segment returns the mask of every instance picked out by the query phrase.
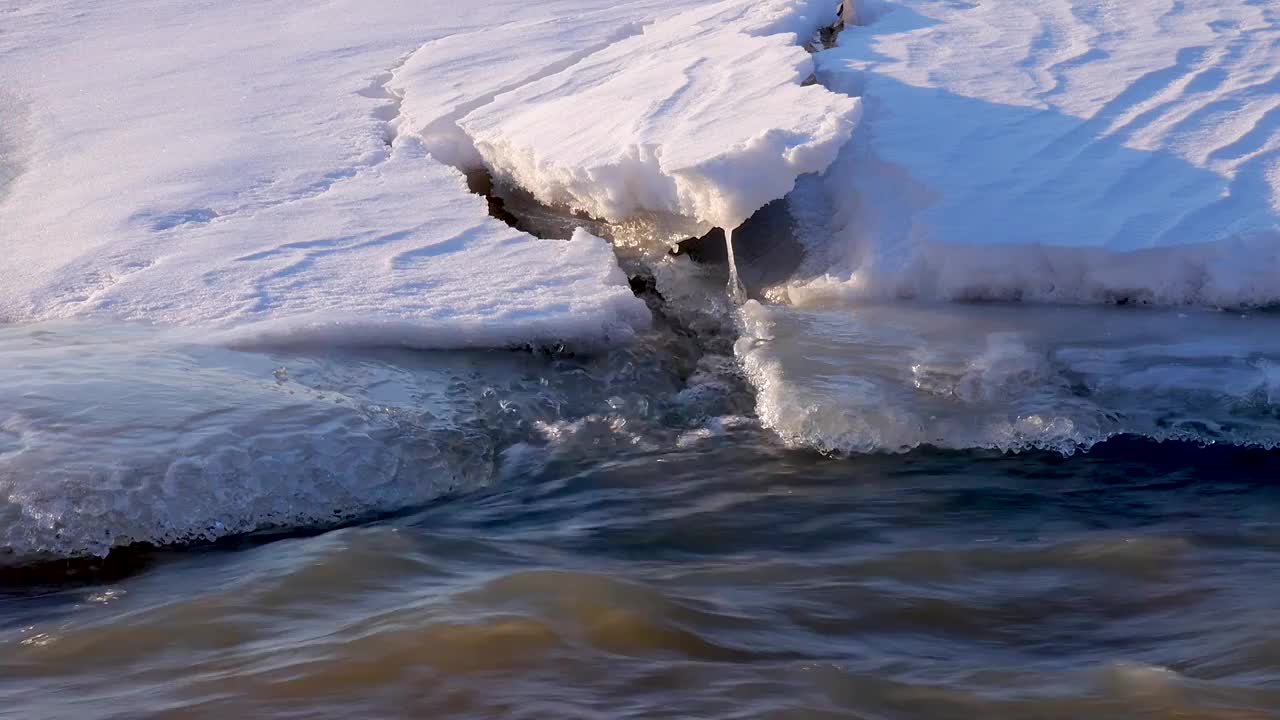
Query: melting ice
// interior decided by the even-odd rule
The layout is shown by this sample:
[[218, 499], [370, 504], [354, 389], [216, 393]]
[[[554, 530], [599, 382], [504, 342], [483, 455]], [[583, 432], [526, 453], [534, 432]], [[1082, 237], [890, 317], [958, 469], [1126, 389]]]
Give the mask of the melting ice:
[[753, 302], [741, 309], [745, 330], [736, 350], [758, 392], [759, 417], [789, 444], [840, 453], [908, 450], [925, 445], [953, 449], [986, 448], [1005, 451], [1042, 449], [1070, 453], [1123, 433], [1158, 439], [1273, 447], [1280, 444], [1280, 316], [1210, 311], [974, 304], [872, 304], [811, 309], [769, 307]]

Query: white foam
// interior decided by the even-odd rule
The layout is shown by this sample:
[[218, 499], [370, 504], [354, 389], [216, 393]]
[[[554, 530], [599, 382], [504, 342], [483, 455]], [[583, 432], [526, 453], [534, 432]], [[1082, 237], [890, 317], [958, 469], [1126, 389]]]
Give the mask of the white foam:
[[647, 212], [690, 219], [690, 228], [713, 226], [733, 229], [764, 204], [788, 193], [797, 175], [823, 171], [850, 136], [858, 113], [858, 101], [813, 86], [801, 87], [814, 65], [799, 40], [835, 18], [829, 3], [743, 2], [732, 0], [693, 10], [646, 27], [642, 34], [619, 41], [563, 71], [503, 94], [459, 121], [489, 167], [533, 193], [542, 203], [567, 206], [613, 221]]
[[1193, 3], [1168, 0], [1080, 5], [1059, 0], [941, 3], [928, 0], [882, 2], [867, 26], [846, 28], [836, 49], [817, 54], [818, 75], [825, 85], [864, 98], [864, 124], [816, 192], [796, 200], [825, 221], [809, 224], [816, 244], [828, 246], [790, 294], [798, 302], [845, 298], [1014, 299], [1061, 302], [1133, 302], [1242, 306], [1280, 303], [1280, 79], [1280, 20], [1271, 4], [1217, 0]]
[[1076, 307], [888, 304], [824, 310], [801, 310], [749, 302], [741, 311], [745, 330], [735, 349], [758, 393], [758, 414], [787, 444], [830, 452], [902, 452], [926, 445], [948, 449], [1051, 450], [1070, 454], [1122, 433], [1157, 439], [1276, 447], [1279, 438], [1276, 369], [1280, 363], [1280, 318], [1199, 311], [1187, 312]]

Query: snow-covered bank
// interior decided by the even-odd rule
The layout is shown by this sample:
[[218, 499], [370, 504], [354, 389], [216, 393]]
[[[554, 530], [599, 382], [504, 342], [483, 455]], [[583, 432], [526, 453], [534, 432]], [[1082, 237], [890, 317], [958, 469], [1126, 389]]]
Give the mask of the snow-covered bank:
[[[477, 105], [527, 79], [531, 69], [564, 62], [616, 38], [620, 28], [634, 28], [688, 8], [689, 2], [654, 0], [617, 6], [603, 0], [554, 0], [540, 3], [336, 2], [319, 5], [122, 2], [98, 5], [65, 0], [38, 0], [6, 12], [0, 47], [0, 234], [0, 322], [93, 316], [225, 329], [253, 325], [253, 330], [334, 340], [439, 347], [615, 341], [647, 321], [647, 312], [622, 283], [608, 247], [596, 242], [543, 243], [491, 219], [454, 169], [426, 154], [414, 133], [399, 134], [401, 100], [386, 88], [394, 70], [418, 48], [444, 38], [463, 38], [480, 51], [457, 68], [446, 110]], [[542, 44], [503, 50], [507, 31], [518, 41], [529, 25], [546, 28]]]
[[[274, 1], [248, 7], [136, 0], [86, 8], [73, 0], [38, 0], [6, 14], [0, 52], [5, 128], [0, 139], [0, 234], [7, 250], [0, 258], [0, 321], [92, 316], [231, 330], [234, 338], [412, 345], [430, 348], [616, 342], [647, 322], [647, 310], [629, 292], [607, 247], [582, 235], [568, 244], [542, 242], [487, 217], [485, 202], [468, 194], [459, 171], [485, 162], [541, 197], [619, 220], [641, 211], [687, 215], [698, 223], [733, 225], [790, 189], [797, 175], [826, 168], [849, 135], [858, 102], [817, 87], [800, 87], [813, 67], [799, 40], [835, 16], [828, 2], [707, 3], [694, 0], [496, 2], [460, 9], [450, 3], [338, 2], [300, 8]], [[524, 157], [559, 179], [549, 185], [516, 172], [515, 157]]]
[[813, 222], [807, 230], [817, 252], [788, 294], [794, 302], [813, 303], [839, 298], [1016, 299], [1058, 302], [1139, 302], [1247, 306], [1280, 303], [1280, 79], [1280, 11], [1273, 4], [1229, 1], [1199, 2], [1070, 3], [1060, 0], [958, 4], [927, 0], [875, 2], [864, 26], [846, 28], [837, 48], [817, 55], [818, 76], [826, 86], [862, 97], [866, 113], [859, 132], [822, 182], [807, 182], [792, 199]]
[[419, 136], [435, 159], [461, 169], [483, 168], [483, 162], [472, 141], [456, 122], [477, 108], [493, 102], [496, 96], [557, 73], [618, 41], [642, 32], [643, 22], [627, 22], [614, 7], [602, 10], [509, 23], [499, 30], [487, 28], [445, 36], [423, 44], [394, 69], [384, 84], [387, 97], [396, 99], [399, 107], [391, 125], [397, 134]]
[[583, 348], [625, 340], [648, 323], [648, 309], [631, 292], [607, 242], [583, 233], [566, 242], [544, 242], [488, 217], [485, 200], [468, 192], [461, 174], [427, 156], [416, 140], [397, 141], [388, 159], [316, 197], [302, 198], [254, 213], [186, 229], [183, 244], [168, 250], [158, 264], [100, 292], [93, 300], [124, 316], [171, 324], [219, 328], [220, 337], [238, 344], [404, 345], [437, 349], [566, 343]]

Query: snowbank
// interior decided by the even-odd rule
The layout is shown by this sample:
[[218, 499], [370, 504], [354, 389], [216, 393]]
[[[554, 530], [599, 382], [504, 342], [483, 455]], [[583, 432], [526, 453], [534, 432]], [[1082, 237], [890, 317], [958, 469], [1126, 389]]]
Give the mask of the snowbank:
[[810, 310], [750, 303], [741, 310], [745, 331], [735, 350], [757, 392], [758, 416], [789, 445], [834, 453], [905, 452], [922, 446], [1007, 451], [1046, 450], [1069, 454], [1122, 434], [1157, 439], [1267, 447], [1280, 446], [1280, 427], [1275, 410], [1280, 400], [1280, 319], [1265, 313], [1249, 316], [1215, 311], [1065, 306], [881, 303], [842, 309]]
[[617, 41], [641, 32], [641, 22], [625, 22], [617, 9], [610, 9], [507, 24], [499, 30], [489, 28], [450, 35], [425, 43], [394, 69], [386, 83], [387, 94], [398, 101], [398, 114], [391, 122], [396, 133], [419, 136], [435, 159], [462, 169], [479, 169], [484, 161], [456, 122], [466, 114], [493, 101], [494, 97], [562, 70]]
[[818, 72], [823, 84], [864, 98], [865, 116], [860, 131], [821, 183], [812, 183], [794, 198], [802, 217], [823, 218], [806, 229], [818, 253], [790, 297], [809, 304], [837, 297], [909, 297], [935, 299], [1016, 299], [1061, 302], [1137, 302], [1242, 306], [1280, 303], [1280, 79], [1280, 19], [1268, 4], [1224, 1], [1188, 3], [1172, 0], [1078, 5], [1060, 0], [956, 4], [924, 0], [879, 2], [867, 26], [846, 28], [836, 49], [817, 55]]
[[93, 302], [121, 317], [166, 323], [226, 328], [218, 337], [241, 346], [266, 344], [397, 345], [437, 349], [566, 343], [585, 348], [623, 341], [648, 322], [648, 309], [632, 293], [607, 241], [580, 232], [569, 242], [539, 240], [488, 217], [485, 199], [467, 192], [462, 175], [427, 156], [417, 140], [398, 140], [388, 159], [317, 196], [284, 203], [244, 217], [233, 217], [186, 230], [183, 245], [171, 249], [154, 265], [98, 292]]
[[[646, 320], [648, 314], [620, 280], [608, 249], [596, 242], [543, 243], [489, 219], [484, 201], [468, 194], [459, 172], [425, 153], [415, 133], [402, 133], [401, 100], [387, 88], [398, 67], [419, 48], [459, 37], [477, 50], [437, 92], [442, 115], [479, 104], [526, 79], [529, 66], [565, 61], [615, 38], [618, 32], [689, 7], [673, 0], [616, 4], [602, 0], [503, 1], [462, 6], [445, 2], [337, 2], [305, 6], [273, 0], [249, 5], [193, 2], [88, 4], [71, 0], [34, 0], [7, 11], [0, 40], [0, 201], [0, 322], [91, 316], [226, 329], [254, 325], [253, 332], [313, 329], [334, 340], [442, 346], [615, 340]], [[543, 28], [542, 43], [514, 52], [502, 36], [510, 30], [518, 48], [528, 27]]]

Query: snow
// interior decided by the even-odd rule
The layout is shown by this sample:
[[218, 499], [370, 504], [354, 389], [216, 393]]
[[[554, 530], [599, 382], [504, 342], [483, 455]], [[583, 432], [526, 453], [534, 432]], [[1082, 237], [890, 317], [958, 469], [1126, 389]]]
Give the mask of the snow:
[[457, 126], [457, 121], [472, 110], [492, 102], [495, 96], [563, 70], [620, 39], [639, 33], [643, 25], [639, 22], [621, 22], [617, 9], [612, 9], [509, 24], [499, 34], [490, 29], [454, 34], [423, 44], [392, 72], [385, 86], [390, 96], [399, 99], [399, 115], [393, 121], [397, 133], [419, 135], [434, 157], [456, 167], [473, 170], [484, 165], [470, 138]]
[[[89, 4], [72, 0], [39, 0], [6, 8], [0, 38], [0, 114], [0, 234], [6, 251], [0, 259], [0, 320], [17, 322], [92, 316], [262, 333], [343, 340], [435, 347], [617, 341], [647, 322], [647, 309], [630, 294], [606, 245], [583, 238], [567, 244], [538, 241], [487, 217], [485, 201], [467, 193], [461, 174], [427, 152], [411, 121], [400, 122], [400, 99], [386, 85], [418, 48], [462, 40], [476, 50], [453, 65], [451, 94], [427, 112], [415, 96], [414, 121], [426, 124], [523, 82], [540, 62], [564, 62], [630, 28], [687, 7], [689, 2], [639, 2], [620, 9], [603, 0], [508, 1], [465, 6], [441, 2], [222, 3], [198, 1]], [[505, 47], [504, 32], [523, 41], [534, 27], [544, 29], [542, 45]]]
[[255, 344], [402, 345], [424, 348], [502, 347], [534, 343], [566, 343], [585, 348], [624, 340], [648, 323], [648, 310], [633, 294], [606, 241], [580, 232], [567, 242], [538, 240], [488, 217], [484, 199], [468, 193], [458, 172], [431, 159], [416, 140], [397, 140], [388, 159], [317, 196], [287, 202], [244, 217], [232, 217], [187, 229], [182, 246], [171, 248], [148, 272], [136, 273], [99, 292], [93, 300], [124, 316], [169, 324], [227, 327], [221, 337], [240, 346]]
[[[582, 235], [567, 243], [542, 242], [488, 218], [485, 201], [468, 193], [460, 172], [488, 162], [501, 176], [509, 168], [492, 152], [496, 144], [530, 142], [562, 172], [598, 174], [622, 152], [655, 161], [633, 178], [624, 170], [583, 193], [614, 198], [605, 216], [616, 220], [641, 211], [674, 212], [704, 223], [732, 225], [790, 189], [797, 175], [823, 169], [849, 136], [858, 101], [801, 84], [813, 71], [800, 40], [835, 15], [825, 2], [708, 3], [695, 0], [496, 2], [459, 9], [454, 3], [339, 0], [306, 7], [275, 0], [244, 6], [194, 0], [172, 3], [137, 0], [93, 6], [72, 0], [38, 0], [7, 10], [0, 45], [0, 74], [10, 79], [0, 100], [6, 120], [0, 139], [0, 232], [8, 251], [0, 259], [0, 321], [21, 322], [88, 316], [207, 328], [236, 341], [401, 344], [433, 348], [550, 344], [599, 345], [622, 341], [648, 322], [647, 308], [632, 296], [606, 244]], [[527, 101], [549, 84], [567, 91], [542, 102]], [[605, 117], [631, 125], [630, 137], [617, 137]], [[591, 146], [604, 154], [574, 154]]]
[[824, 171], [850, 136], [859, 113], [859, 101], [815, 86], [801, 86], [813, 71], [812, 59], [802, 46], [815, 29], [836, 19], [831, 3], [743, 2], [728, 0], [662, 20], [562, 71], [497, 96], [494, 101], [467, 114], [458, 122], [494, 173], [525, 188], [546, 204], [566, 206], [617, 222], [642, 213], [688, 219], [690, 226], [734, 228], [767, 202], [789, 193], [798, 175]]
[[863, 125], [822, 182], [805, 183], [793, 199], [801, 214], [825, 219], [807, 228], [814, 252], [807, 275], [788, 290], [791, 300], [807, 304], [863, 298], [990, 299], [1062, 302], [1135, 302], [1244, 306], [1280, 303], [1280, 78], [1280, 8], [1267, 2], [1158, 0], [1076, 3], [1054, 0], [953, 3], [934, 0], [865, 3], [864, 26], [845, 29], [835, 49], [817, 55], [818, 78], [830, 88], [859, 96], [866, 103]]

